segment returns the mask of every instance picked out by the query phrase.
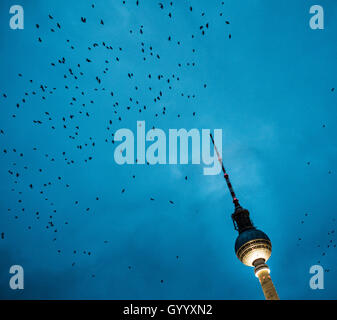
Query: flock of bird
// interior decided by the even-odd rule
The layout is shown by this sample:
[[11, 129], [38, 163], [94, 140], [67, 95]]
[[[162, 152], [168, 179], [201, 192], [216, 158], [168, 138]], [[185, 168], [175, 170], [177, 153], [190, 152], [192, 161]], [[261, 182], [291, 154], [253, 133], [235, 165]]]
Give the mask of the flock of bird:
[[[190, 58], [177, 63], [171, 74], [161, 71], [156, 62], [163, 59], [159, 51], [149, 42], [141, 39], [145, 33], [145, 26], [141, 25], [138, 30], [129, 30], [130, 40], [137, 33], [140, 38], [134, 39], [139, 47], [139, 55], [143, 63], [150, 63], [145, 79], [128, 70], [119, 77], [127, 77], [130, 84], [129, 96], [118, 99], [119, 93], [112, 89], [109, 75], [117, 65], [126, 59], [122, 45], [114, 46], [108, 41], [88, 41], [86, 57], [76, 63], [72, 63], [74, 55], [80, 56], [83, 52], [83, 48], [78, 49], [75, 39], [70, 38], [71, 30], [64, 30], [64, 23], [52, 13], [48, 13], [46, 17], [35, 23], [36, 41], [42, 49], [49, 44], [49, 35], [58, 33], [63, 36], [63, 44], [59, 42], [58, 47], [64, 46], [65, 54], [50, 61], [48, 72], [54, 74], [63, 82], [62, 86], [50, 85], [48, 79], [38, 79], [22, 72], [16, 76], [28, 86], [22, 95], [15, 98], [15, 111], [11, 116], [14, 122], [21, 110], [25, 108], [30, 102], [39, 103], [45, 108], [44, 112], [31, 121], [34, 126], [46, 128], [60, 135], [60, 139], [67, 138], [74, 142], [73, 147], [81, 153], [83, 157], [76, 157], [71, 152], [62, 151], [61, 156], [49, 153], [45, 153], [36, 146], [32, 148], [32, 152], [44, 158], [46, 162], [64, 161], [67, 166], [77, 166], [81, 160], [86, 163], [94, 160], [97, 138], [92, 136], [85, 138], [81, 137], [81, 128], [95, 113], [95, 97], [102, 96], [109, 100], [112, 107], [107, 114], [109, 118], [106, 123], [106, 137], [103, 141], [107, 144], [114, 144], [114, 131], [124, 119], [128, 117], [128, 113], [147, 113], [145, 117], [159, 118], [165, 116], [169, 110], [168, 106], [161, 105], [161, 101], [169, 92], [188, 101], [196, 98], [196, 92], [184, 92], [180, 72], [183, 68], [192, 73], [197, 63], [197, 49], [193, 48], [190, 53]], [[33, 213], [37, 221], [44, 219], [44, 228], [52, 232], [52, 241], [56, 243], [62, 226], [54, 220], [57, 213], [55, 202], [45, 196], [52, 187], [57, 185], [69, 190], [71, 186], [66, 177], [61, 174], [57, 174], [53, 177], [42, 166], [36, 169], [27, 162], [20, 170], [17, 162], [25, 161], [25, 154], [10, 145], [5, 128], [0, 128], [0, 143], [5, 146], [2, 150], [2, 156], [18, 159], [8, 168], [8, 173], [12, 178], [13, 186], [9, 188], [17, 197], [18, 207], [8, 209], [8, 214], [12, 214], [16, 221], [26, 210], [23, 199], [27, 191], [38, 193], [50, 208], [49, 213], [37, 211]], [[56, 95], [64, 95], [64, 103], [70, 105], [69, 112], [61, 115], [49, 105], [48, 101]], [[164, 18], [175, 19], [171, 11], [174, 6], [173, 2], [161, 2], [156, 4], [157, 9]], [[211, 27], [210, 22], [205, 20], [202, 25], [196, 26], [195, 33], [190, 35], [198, 46], [198, 38], [207, 36], [207, 32]], [[46, 182], [41, 185], [32, 181], [27, 183], [24, 178], [25, 171], [45, 177]], [[183, 41], [175, 38], [174, 34], [168, 34], [165, 43], [183, 47]], [[97, 25], [89, 29], [98, 33], [105, 25], [103, 18], [97, 17]], [[191, 110], [186, 112], [178, 112], [175, 117], [196, 117], [196, 111]], [[148, 98], [146, 103], [135, 97], [140, 90], [146, 90]], [[91, 21], [88, 17], [79, 15], [77, 19], [84, 28]], [[187, 6], [186, 11], [191, 14], [197, 14], [204, 18], [205, 12], [196, 12], [192, 6]], [[91, 255], [93, 250], [80, 250], [74, 249], [73, 254]], [[74, 199], [73, 203], [75, 208], [80, 206], [86, 199]], [[2, 104], [11, 98], [6, 92], [2, 92]], [[92, 208], [84, 205], [81, 210], [86, 213], [91, 212]], [[200, 89], [207, 89], [207, 84], [200, 82]], [[172, 206], [176, 203], [171, 199], [167, 199], [167, 203]], [[153, 83], [146, 88], [142, 85], [146, 81]], [[93, 87], [88, 85], [88, 79], [97, 85]], [[94, 195], [95, 202], [100, 200], [100, 195]], [[126, 187], [121, 187], [121, 194], [126, 193]], [[94, 3], [90, 5], [92, 11], [97, 8]], [[62, 254], [62, 248], [56, 248], [57, 253]], [[228, 20], [224, 20], [224, 26], [231, 24]], [[33, 223], [27, 226], [27, 231], [32, 229]], [[63, 221], [63, 225], [68, 225], [72, 221]], [[5, 232], [1, 232], [1, 239], [5, 239]], [[156, 197], [152, 196], [148, 199], [154, 202]], [[231, 39], [231, 33], [227, 30], [228, 39]], [[127, 1], [122, 1], [122, 6], [127, 6]], [[136, 6], [140, 7], [140, 2], [136, 1]], [[71, 266], [75, 266], [76, 262], [72, 261]], [[105, 59], [101, 58], [105, 50]], [[183, 180], [187, 181], [189, 177], [185, 176]], [[74, 54], [69, 55], [69, 48]], [[220, 11], [220, 19], [224, 18]], [[137, 177], [133, 173], [132, 180]], [[106, 239], [104, 243], [110, 242]]]
[[[325, 265], [324, 271], [326, 272], [330, 272], [332, 268], [326, 266], [323, 262], [324, 261], [321, 260], [329, 254], [335, 255], [336, 253], [337, 246], [336, 241], [336, 235], [334, 227], [335, 229], [336, 220], [335, 218], [331, 218], [329, 222], [329, 228], [325, 235], [325, 240], [324, 238], [325, 245], [320, 242], [321, 243], [316, 245], [316, 248], [320, 248], [318, 249], [321, 250], [319, 259], [315, 262], [320, 265], [321, 264]], [[310, 219], [310, 215], [306, 212], [301, 220], [299, 225], [303, 225], [305, 224], [307, 219]], [[297, 241], [297, 247], [300, 247], [303, 241], [303, 237], [299, 237]], [[298, 230], [301, 232], [301, 229]]]

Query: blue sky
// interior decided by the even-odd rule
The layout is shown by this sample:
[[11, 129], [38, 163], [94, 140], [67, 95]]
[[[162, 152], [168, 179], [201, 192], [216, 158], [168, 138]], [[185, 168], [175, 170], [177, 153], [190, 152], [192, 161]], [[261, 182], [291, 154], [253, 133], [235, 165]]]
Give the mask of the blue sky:
[[[136, 130], [136, 121], [145, 120], [147, 128], [222, 129], [223, 133], [223, 158], [241, 204], [250, 211], [254, 224], [268, 234], [273, 244], [272, 258], [268, 262], [273, 280], [281, 299], [337, 299], [336, 261], [336, 226], [337, 96], [336, 58], [337, 4], [333, 1], [245, 1], [172, 1], [144, 1], [116, 0], [84, 1], [14, 1], [2, 0], [0, 4], [0, 128], [5, 133], [0, 135], [0, 226], [5, 238], [0, 240], [0, 297], [14, 299], [264, 299], [253, 269], [240, 264], [234, 253], [235, 232], [230, 216], [234, 209], [222, 175], [204, 176], [202, 165], [116, 165], [113, 155], [112, 133], [121, 128]], [[9, 267], [14, 264], [22, 265], [25, 272], [25, 290], [15, 292], [9, 288]], [[15, 4], [23, 5], [25, 16], [24, 30], [10, 30], [9, 25], [9, 7]], [[325, 270], [325, 290], [311, 290], [309, 268], [319, 262]], [[313, 30], [309, 28], [310, 6], [318, 3], [324, 8], [325, 30]], [[161, 90], [163, 96], [154, 103]], [[103, 42], [114, 49], [107, 50]], [[57, 62], [64, 57], [65, 64]]]

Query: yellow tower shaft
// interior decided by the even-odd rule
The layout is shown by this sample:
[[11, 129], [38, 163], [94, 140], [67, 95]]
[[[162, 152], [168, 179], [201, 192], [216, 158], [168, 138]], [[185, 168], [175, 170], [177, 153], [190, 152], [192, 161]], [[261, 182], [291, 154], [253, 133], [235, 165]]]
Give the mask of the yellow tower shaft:
[[268, 269], [265, 269], [258, 272], [257, 277], [258, 277], [266, 300], [280, 300], [273, 283], [270, 276], [269, 271]]

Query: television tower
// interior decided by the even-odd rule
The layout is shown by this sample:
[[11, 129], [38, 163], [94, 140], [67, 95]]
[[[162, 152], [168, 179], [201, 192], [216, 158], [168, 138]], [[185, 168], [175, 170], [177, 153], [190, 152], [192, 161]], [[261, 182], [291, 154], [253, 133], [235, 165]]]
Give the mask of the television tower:
[[225, 169], [221, 158], [214, 142], [213, 136], [210, 135], [213, 144], [225, 178], [228, 187], [234, 203], [235, 209], [231, 217], [233, 221], [234, 227], [239, 233], [235, 243], [235, 252], [239, 260], [244, 264], [251, 267], [254, 267], [254, 272], [260, 283], [266, 300], [280, 300], [270, 276], [270, 270], [266, 262], [271, 255], [272, 248], [270, 239], [268, 237], [265, 233], [257, 229], [252, 223], [249, 216], [249, 211], [241, 207], [234, 191], [228, 175]]

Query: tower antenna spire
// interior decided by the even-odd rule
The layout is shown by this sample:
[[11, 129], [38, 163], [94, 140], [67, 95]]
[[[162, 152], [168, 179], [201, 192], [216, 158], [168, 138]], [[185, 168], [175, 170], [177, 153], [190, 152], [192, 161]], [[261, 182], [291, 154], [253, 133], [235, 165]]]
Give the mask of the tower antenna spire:
[[219, 153], [214, 141], [212, 134], [210, 134], [211, 140], [215, 149], [217, 156], [219, 162], [222, 168], [223, 173], [229, 190], [235, 206], [235, 208], [240, 207], [239, 201], [237, 198], [227, 172], [223, 164], [223, 161]]

